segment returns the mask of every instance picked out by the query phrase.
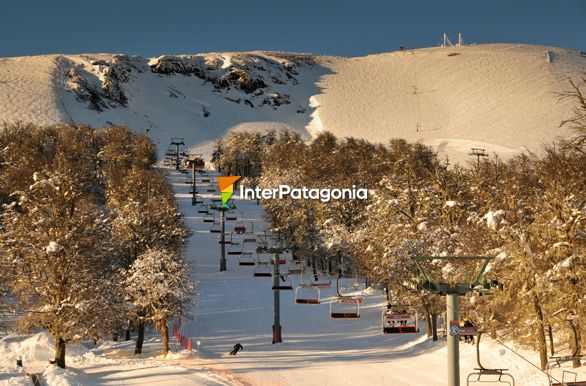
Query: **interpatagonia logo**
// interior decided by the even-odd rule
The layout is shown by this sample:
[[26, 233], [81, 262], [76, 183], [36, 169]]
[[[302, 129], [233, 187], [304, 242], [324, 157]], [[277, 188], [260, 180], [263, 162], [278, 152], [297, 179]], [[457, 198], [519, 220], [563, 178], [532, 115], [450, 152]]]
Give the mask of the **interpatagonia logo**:
[[222, 205], [225, 209], [229, 207], [227, 203], [232, 196], [234, 191], [234, 186], [232, 185], [242, 177], [238, 176], [225, 176], [223, 177], [218, 177], [218, 184], [219, 190], [221, 194]]
[[266, 188], [262, 189], [258, 187], [254, 188], [244, 188], [241, 184], [240, 189], [240, 199], [279, 199], [290, 198], [294, 200], [307, 199], [320, 201], [326, 203], [332, 200], [368, 200], [368, 188], [357, 188], [355, 184], [350, 188], [311, 188], [305, 187], [297, 188], [293, 188], [288, 185], [279, 185], [278, 188], [270, 189]]

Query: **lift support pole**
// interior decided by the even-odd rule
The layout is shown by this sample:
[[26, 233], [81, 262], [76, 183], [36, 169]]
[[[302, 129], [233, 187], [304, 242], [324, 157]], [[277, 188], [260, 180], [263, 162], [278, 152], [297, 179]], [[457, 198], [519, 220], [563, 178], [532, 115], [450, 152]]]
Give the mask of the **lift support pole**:
[[[280, 291], [276, 289], [273, 290], [274, 298], [274, 334], [273, 343], [282, 343], [282, 338], [280, 320]], [[279, 286], [280, 273], [279, 270], [279, 250], [277, 247], [275, 250], [275, 262], [273, 272], [273, 289]]]
[[[419, 285], [424, 289], [433, 293], [446, 296], [447, 310], [447, 320], [449, 327], [447, 338], [448, 354], [448, 386], [460, 386], [459, 345], [460, 328], [459, 313], [459, 296], [463, 296], [472, 291], [475, 291], [477, 286], [481, 284], [481, 279], [488, 263], [493, 258], [489, 256], [416, 256], [412, 258], [422, 274], [423, 279], [419, 281]], [[448, 283], [430, 279], [430, 275], [422, 263], [423, 261], [442, 260], [447, 260], [450, 259], [460, 260], [461, 262], [478, 260], [480, 263], [480, 267], [477, 272], [469, 283], [462, 283], [452, 282]]]
[[[451, 330], [447, 336], [448, 360], [448, 386], [460, 386], [459, 345], [459, 331], [455, 334]], [[459, 321], [459, 293], [447, 293], [447, 317], [448, 321]]]

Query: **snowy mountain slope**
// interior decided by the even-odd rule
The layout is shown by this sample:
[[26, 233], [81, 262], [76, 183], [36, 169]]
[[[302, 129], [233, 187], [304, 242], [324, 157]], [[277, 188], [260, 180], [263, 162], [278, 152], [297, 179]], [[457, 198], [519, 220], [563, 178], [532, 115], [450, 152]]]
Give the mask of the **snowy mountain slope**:
[[312, 124], [314, 130], [327, 129], [340, 136], [354, 136], [381, 141], [396, 136], [412, 141], [421, 141], [462, 160], [472, 147], [486, 148], [490, 152], [495, 151], [505, 156], [527, 147], [534, 150], [555, 137], [568, 135], [568, 130], [558, 128], [562, 119], [567, 118], [575, 101], [561, 101], [557, 93], [569, 89], [568, 78], [575, 78], [586, 69], [586, 58], [575, 51], [546, 47], [502, 44], [455, 47], [442, 47], [375, 55], [336, 62], [333, 68], [336, 76], [326, 76], [319, 85], [327, 91], [313, 98], [314, 106], [318, 106]]
[[148, 129], [153, 139], [164, 149], [170, 137], [185, 137], [188, 145], [209, 151], [207, 144], [232, 129], [292, 128], [306, 135], [328, 130], [340, 136], [353, 136], [381, 142], [397, 137], [433, 145], [456, 160], [468, 159], [469, 147], [483, 147], [506, 156], [526, 147], [533, 149], [559, 135], [568, 135], [568, 130], [558, 128], [560, 121], [570, 114], [573, 101], [560, 101], [556, 93], [568, 89], [567, 77], [575, 78], [586, 70], [586, 58], [575, 51], [539, 46], [502, 44], [456, 47], [440, 47], [394, 52], [355, 58], [340, 58], [294, 54], [254, 52], [246, 53], [217, 53], [146, 58], [112, 54], [54, 55], [0, 59], [0, 121], [46, 123], [66, 122], [100, 127], [111, 124], [128, 125], [138, 131]]

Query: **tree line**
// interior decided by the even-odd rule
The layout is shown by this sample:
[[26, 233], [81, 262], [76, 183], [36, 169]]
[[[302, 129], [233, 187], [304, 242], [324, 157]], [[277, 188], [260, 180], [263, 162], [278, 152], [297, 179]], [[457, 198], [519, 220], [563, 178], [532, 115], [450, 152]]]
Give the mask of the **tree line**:
[[164, 356], [169, 351], [167, 320], [185, 314], [195, 287], [189, 268], [181, 257], [186, 231], [166, 176], [152, 166], [156, 161], [156, 147], [147, 136], [134, 133], [125, 127], [112, 127], [102, 130], [62, 125], [48, 127], [31, 125], [5, 125], [0, 132], [0, 256], [2, 267], [0, 281], [4, 295], [2, 302], [22, 313], [21, 326], [28, 330], [40, 328], [47, 330], [55, 339], [55, 364], [65, 368], [66, 343], [84, 339], [117, 338], [123, 331], [129, 340], [131, 326], [135, 326], [138, 331], [135, 353], [141, 353], [146, 323], [151, 323], [161, 332]]
[[[488, 256], [493, 257], [484, 274], [494, 285], [490, 296], [468, 295], [463, 306], [464, 317], [489, 330], [494, 335], [504, 335], [539, 352], [542, 369], [547, 365], [547, 357], [563, 346], [580, 355], [586, 342], [586, 334], [582, 333], [586, 315], [584, 288], [586, 280], [586, 106], [584, 90], [586, 79], [572, 83], [572, 89], [563, 95], [577, 101], [573, 117], [561, 123], [574, 129], [574, 137], [545, 144], [539, 153], [524, 152], [505, 162], [496, 155], [464, 165], [450, 166], [429, 147], [397, 138], [384, 145], [353, 138], [339, 139], [327, 131], [307, 142], [294, 132], [234, 132], [217, 141], [214, 160], [217, 168], [229, 174], [244, 175], [243, 184], [275, 189], [280, 183], [296, 187], [327, 188], [355, 186], [369, 188], [369, 201], [331, 201], [325, 204], [317, 200], [262, 200], [263, 205], [273, 225], [291, 232], [295, 258], [304, 259], [314, 271], [342, 272], [352, 266], [371, 283], [379, 283], [386, 289], [389, 303], [408, 304], [424, 309], [430, 334], [436, 339], [437, 318], [446, 310], [444, 298], [421, 289], [417, 283], [420, 273], [411, 257], [418, 256]], [[428, 267], [436, 275], [451, 282], [469, 276], [479, 266], [440, 266], [433, 260]]]

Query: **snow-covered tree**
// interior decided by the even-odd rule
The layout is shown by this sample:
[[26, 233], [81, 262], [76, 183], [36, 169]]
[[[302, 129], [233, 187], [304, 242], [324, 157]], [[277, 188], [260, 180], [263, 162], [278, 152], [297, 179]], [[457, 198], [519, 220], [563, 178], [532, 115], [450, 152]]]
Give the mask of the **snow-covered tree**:
[[25, 191], [12, 193], [13, 203], [7, 207], [2, 217], [5, 230], [0, 236], [0, 245], [3, 266], [10, 267], [14, 274], [10, 285], [13, 292], [24, 305], [25, 312], [24, 325], [30, 327], [43, 327], [55, 337], [55, 362], [61, 367], [65, 367], [65, 343], [108, 333], [122, 306], [120, 300], [120, 287], [112, 279], [111, 268], [112, 245], [108, 243], [110, 224], [106, 214], [93, 197], [84, 193], [77, 175], [59, 171], [51, 172], [35, 172], [35, 182]]
[[165, 357], [169, 351], [167, 322], [173, 318], [185, 316], [188, 314], [188, 308], [196, 287], [195, 283], [191, 278], [189, 267], [184, 263], [179, 254], [167, 250], [155, 249], [149, 249], [138, 256], [138, 257], [124, 274], [128, 295], [136, 310], [143, 315], [139, 322], [151, 321], [160, 332], [162, 339], [162, 353]]

